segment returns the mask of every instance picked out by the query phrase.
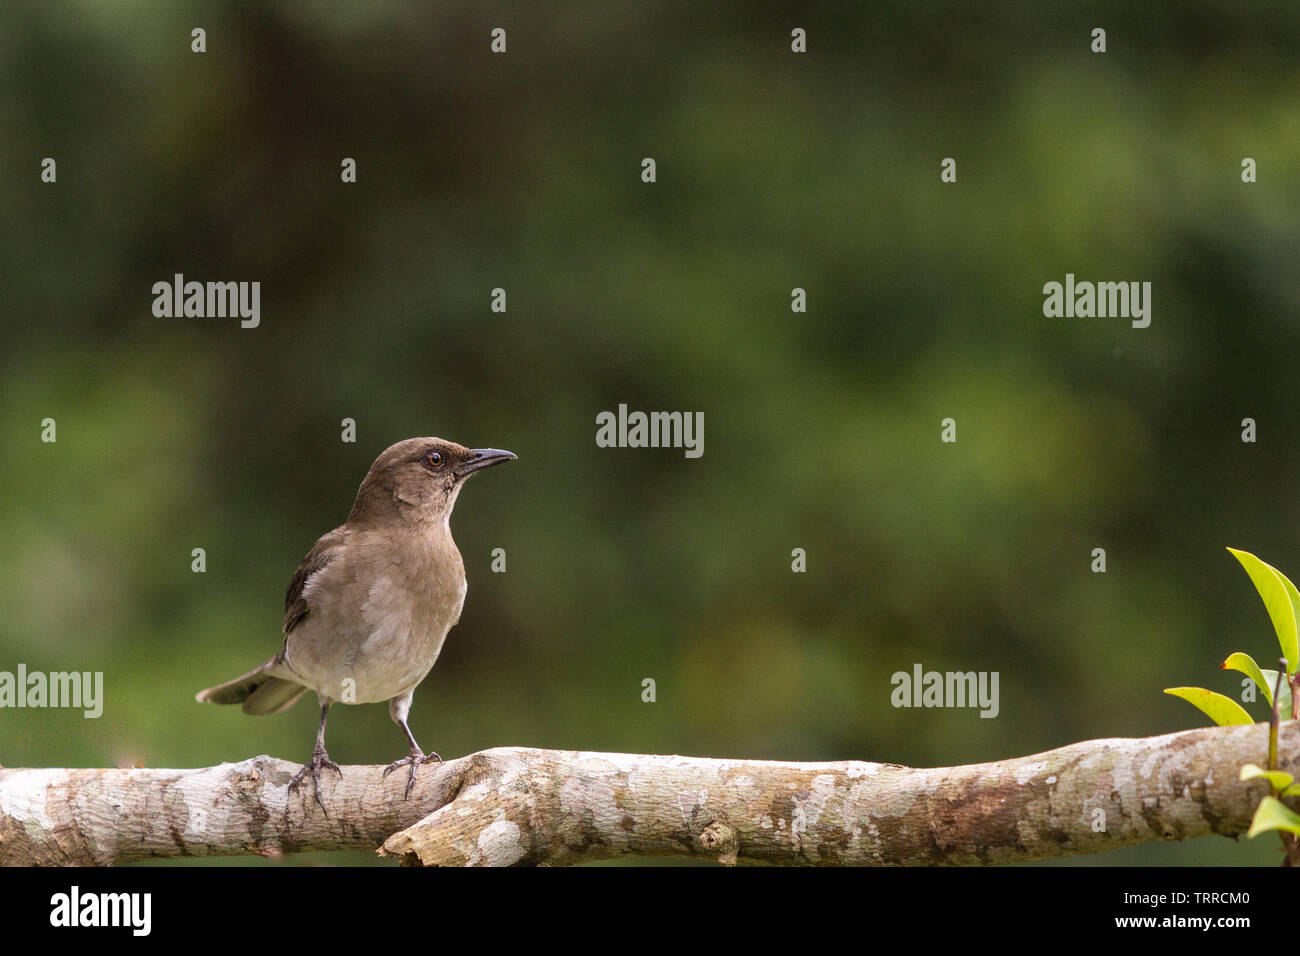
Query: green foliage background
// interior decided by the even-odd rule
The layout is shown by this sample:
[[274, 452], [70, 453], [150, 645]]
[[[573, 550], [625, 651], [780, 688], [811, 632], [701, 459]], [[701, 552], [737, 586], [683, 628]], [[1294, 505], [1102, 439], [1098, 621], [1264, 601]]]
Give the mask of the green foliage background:
[[[464, 616], [415, 701], [414, 732], [446, 757], [497, 745], [939, 765], [993, 760], [1094, 737], [1151, 735], [1204, 723], [1161, 687], [1197, 683], [1235, 695], [1238, 677], [1213, 672], [1230, 650], [1273, 653], [1269, 620], [1224, 544], [1247, 548], [1293, 575], [1300, 569], [1296, 365], [1300, 292], [1300, 11], [1277, 4], [1050, 4], [500, 3], [18, 3], [0, 33], [0, 233], [4, 312], [0, 336], [0, 668], [103, 670], [108, 698], [101, 720], [54, 710], [0, 712], [0, 761], [9, 766], [117, 765], [199, 766], [265, 752], [298, 760], [310, 752], [315, 707], [261, 720], [194, 703], [194, 691], [247, 670], [277, 648], [284, 586], [314, 538], [343, 520], [365, 467], [391, 441], [424, 433], [516, 450], [521, 460], [473, 481], [452, 522], [471, 580]], [[595, 448], [594, 414], [618, 406], [705, 412], [705, 455]], [[1002, 714], [891, 708], [889, 675], [919, 662], [934, 670], [999, 670]], [[153, 318], [151, 285], [178, 271], [193, 279], [261, 280], [263, 323]], [[1043, 318], [1041, 286], [1064, 277], [1153, 282], [1153, 324]], [[337, 711], [328, 743], [340, 763], [385, 763], [405, 749], [383, 706]], [[1173, 864], [1275, 862], [1275, 842], [1199, 840], [1075, 862]], [[1091, 27], [1107, 27], [1110, 53], [1089, 53]], [[508, 28], [509, 53], [487, 52], [493, 26]], [[808, 29], [809, 54], [789, 53], [791, 27]], [[358, 159], [359, 184], [338, 182], [342, 157]], [[958, 184], [938, 183], [943, 156], [958, 159]], [[57, 158], [58, 185], [38, 182], [42, 157]], [[1260, 183], [1240, 183], [1241, 157], [1258, 160]], [[809, 314], [790, 313], [792, 287], [808, 289]], [[1091, 548], [1107, 548], [1108, 574], [1089, 573]], [[659, 183], [640, 183], [641, 157], [657, 158]], [[938, 442], [944, 416], [958, 419], [958, 444]], [[192, 27], [207, 28], [208, 53], [188, 52]], [[208, 573], [190, 573], [190, 548], [207, 548]], [[808, 549], [808, 573], [790, 573], [791, 548]], [[38, 441], [43, 417], [58, 420], [58, 444]], [[508, 551], [508, 574], [489, 573], [489, 551]], [[487, 309], [495, 286], [509, 291], [507, 315]], [[1244, 416], [1259, 421], [1258, 444], [1239, 441]], [[359, 422], [357, 444], [339, 442], [341, 418]], [[658, 703], [639, 700], [645, 676], [658, 680]]]

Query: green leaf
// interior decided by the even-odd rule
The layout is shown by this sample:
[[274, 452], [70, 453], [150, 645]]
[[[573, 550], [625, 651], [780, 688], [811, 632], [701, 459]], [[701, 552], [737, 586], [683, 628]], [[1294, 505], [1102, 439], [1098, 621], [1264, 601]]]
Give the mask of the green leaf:
[[1271, 709], [1273, 702], [1273, 684], [1267, 681], [1257, 664], [1251, 656], [1242, 652], [1234, 652], [1220, 665], [1220, 669], [1230, 669], [1238, 671], [1250, 677], [1263, 692]]
[[[1279, 711], [1279, 719], [1292, 719], [1292, 698], [1290, 685], [1288, 681], [1284, 679], [1281, 688]], [[1267, 687], [1272, 688], [1277, 684], [1278, 671], [1273, 669], [1260, 669]]]
[[1283, 655], [1288, 660], [1288, 673], [1294, 673], [1300, 656], [1300, 640], [1297, 635], [1297, 616], [1300, 605], [1300, 595], [1293, 584], [1279, 572], [1254, 555], [1244, 551], [1228, 548], [1247, 572], [1264, 602], [1275, 629]]
[[1219, 725], [1247, 725], [1255, 723], [1251, 716], [1233, 699], [1203, 688], [1191, 687], [1164, 688], [1164, 693], [1184, 699], [1204, 712]]
[[1297, 795], [1300, 795], [1300, 784], [1292, 784], [1283, 790], [1278, 796], [1281, 797], [1289, 797]]
[[1272, 830], [1281, 830], [1300, 835], [1300, 815], [1298, 815], [1272, 796], [1264, 797], [1256, 811], [1247, 835], [1252, 838], [1260, 833]]
[[[1272, 568], [1284, 584], [1293, 608], [1293, 612], [1297, 622], [1297, 633], [1300, 637], [1300, 592], [1292, 581], [1278, 569]], [[1288, 674], [1295, 674], [1300, 664], [1300, 640], [1289, 649], [1283, 646], [1283, 654], [1288, 662]]]
[[1266, 770], [1252, 763], [1248, 763], [1240, 769], [1239, 780], [1244, 781], [1255, 779], [1267, 779], [1271, 785], [1282, 791], [1294, 782], [1294, 776], [1284, 771], [1277, 770], [1273, 771]]

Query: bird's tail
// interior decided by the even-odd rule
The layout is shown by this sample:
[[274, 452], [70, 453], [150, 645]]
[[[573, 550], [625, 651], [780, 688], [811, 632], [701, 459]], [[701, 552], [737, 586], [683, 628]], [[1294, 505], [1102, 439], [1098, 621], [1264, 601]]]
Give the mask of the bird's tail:
[[294, 705], [307, 689], [295, 680], [280, 676], [289, 672], [278, 654], [257, 668], [235, 679], [199, 692], [195, 700], [225, 705], [242, 703], [242, 711], [252, 715], [266, 715], [280, 712]]

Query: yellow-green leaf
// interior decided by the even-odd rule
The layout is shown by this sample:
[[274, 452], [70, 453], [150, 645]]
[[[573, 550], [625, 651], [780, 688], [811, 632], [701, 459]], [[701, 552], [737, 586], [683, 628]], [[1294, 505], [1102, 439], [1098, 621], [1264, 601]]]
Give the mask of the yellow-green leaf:
[[1274, 787], [1281, 791], [1293, 783], [1294, 777], [1289, 773], [1280, 770], [1270, 771], [1249, 762], [1240, 769], [1239, 781], [1245, 781], [1255, 779], [1266, 779]]
[[1272, 830], [1281, 830], [1300, 835], [1300, 816], [1272, 796], [1264, 797], [1256, 811], [1247, 835], [1252, 838], [1260, 833]]
[[1230, 669], [1238, 671], [1250, 677], [1263, 692], [1271, 709], [1273, 702], [1273, 685], [1265, 679], [1260, 668], [1251, 656], [1242, 652], [1234, 652], [1220, 665], [1221, 669]]
[[[1289, 581], [1275, 569], [1254, 555], [1244, 551], [1228, 548], [1241, 564], [1250, 577], [1265, 605], [1275, 629], [1283, 655], [1288, 663], [1288, 672], [1294, 673], [1300, 654], [1300, 640], [1297, 635], [1297, 608], [1300, 604], [1300, 595]], [[1294, 604], [1292, 594], [1296, 594]]]
[[1269, 565], [1282, 581], [1287, 591], [1297, 623], [1297, 642], [1289, 648], [1283, 647], [1283, 654], [1288, 662], [1288, 674], [1294, 674], [1300, 664], [1300, 592], [1288, 577], [1279, 570]]
[[1292, 797], [1290, 796], [1300, 795], [1300, 784], [1292, 784], [1283, 790], [1278, 796], [1281, 797]]
[[1219, 725], [1247, 725], [1255, 723], [1249, 714], [1234, 700], [1221, 694], [1203, 688], [1191, 687], [1165, 688], [1164, 693], [1184, 699], [1204, 712]]

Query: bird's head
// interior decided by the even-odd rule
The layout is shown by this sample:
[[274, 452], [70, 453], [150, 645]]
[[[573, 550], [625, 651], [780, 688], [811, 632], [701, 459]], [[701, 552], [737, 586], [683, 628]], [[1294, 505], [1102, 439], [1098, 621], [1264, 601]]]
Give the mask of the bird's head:
[[433, 437], [407, 439], [390, 446], [374, 461], [362, 482], [349, 518], [350, 522], [373, 520], [396, 515], [408, 521], [443, 520], [449, 516], [465, 479], [475, 472], [517, 457], [512, 452], [490, 448], [471, 449], [457, 443]]

